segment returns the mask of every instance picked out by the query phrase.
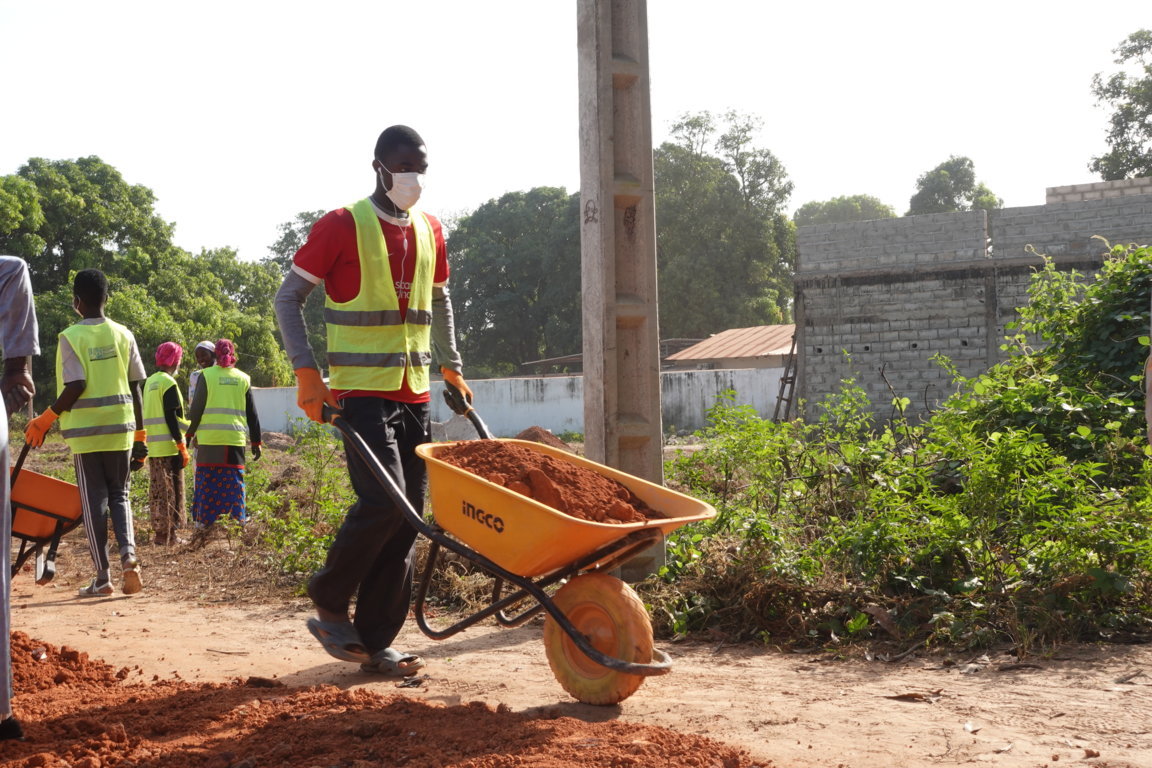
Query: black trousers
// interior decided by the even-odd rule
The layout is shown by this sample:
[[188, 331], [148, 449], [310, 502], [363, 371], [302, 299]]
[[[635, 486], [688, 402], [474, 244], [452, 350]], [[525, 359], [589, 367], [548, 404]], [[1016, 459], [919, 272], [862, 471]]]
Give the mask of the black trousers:
[[[413, 545], [417, 533], [354, 449], [344, 441], [350, 478], [358, 500], [350, 507], [330, 549], [324, 567], [309, 580], [308, 594], [317, 606], [338, 613], [347, 612], [353, 595], [357, 595], [354, 625], [368, 650], [374, 653], [390, 646], [402, 627], [409, 611], [413, 582]], [[381, 398], [353, 397], [342, 400], [342, 415], [364, 439], [418, 512], [422, 513], [427, 480], [424, 462], [415, 453], [415, 447], [430, 440], [429, 404], [407, 404]]]

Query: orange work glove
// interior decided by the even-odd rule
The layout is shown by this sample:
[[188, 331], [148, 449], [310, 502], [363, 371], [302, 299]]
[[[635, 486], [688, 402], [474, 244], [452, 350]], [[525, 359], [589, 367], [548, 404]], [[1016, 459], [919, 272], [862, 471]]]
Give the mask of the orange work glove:
[[181, 442], [176, 444], [179, 456], [181, 457], [181, 468], [186, 468], [190, 461], [190, 455], [184, 443]]
[[339, 404], [329, 387], [324, 383], [319, 371], [315, 368], [304, 367], [295, 369], [298, 390], [297, 403], [310, 420], [320, 423], [325, 423], [323, 415], [323, 406], [327, 404], [333, 408], [339, 408]]
[[57, 419], [59, 415], [49, 406], [45, 411], [28, 423], [25, 430], [25, 441], [33, 447], [40, 447], [43, 443], [46, 434]]
[[135, 430], [130, 456], [130, 470], [136, 471], [142, 468], [147, 460], [148, 452], [146, 441], [146, 430]]
[[471, 405], [473, 401], [473, 393], [466, 383], [461, 373], [452, 370], [445, 367], [441, 367], [441, 372], [445, 381], [458, 389], [464, 397], [467, 403]]

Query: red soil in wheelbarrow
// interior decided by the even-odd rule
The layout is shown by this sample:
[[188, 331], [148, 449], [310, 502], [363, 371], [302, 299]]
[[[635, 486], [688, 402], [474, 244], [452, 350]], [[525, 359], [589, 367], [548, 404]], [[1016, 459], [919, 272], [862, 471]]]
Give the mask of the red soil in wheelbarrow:
[[437, 452], [436, 458], [576, 518], [603, 523], [634, 523], [665, 516], [650, 507], [619, 482], [589, 469], [542, 454], [520, 445], [496, 440], [476, 440], [457, 443]]
[[134, 682], [140, 669], [116, 669], [75, 649], [55, 647], [13, 632], [14, 707], [28, 740], [0, 742], [0, 766], [11, 768], [369, 768], [400, 765], [409, 768], [511, 768], [516, 765], [561, 768], [589, 766], [748, 768], [768, 765], [754, 760], [746, 752], [703, 738], [649, 726], [610, 722], [589, 723], [569, 717], [531, 716], [481, 704], [446, 706], [361, 689], [345, 690], [329, 685], [292, 688], [262, 677], [226, 683], [191, 683], [177, 679]]

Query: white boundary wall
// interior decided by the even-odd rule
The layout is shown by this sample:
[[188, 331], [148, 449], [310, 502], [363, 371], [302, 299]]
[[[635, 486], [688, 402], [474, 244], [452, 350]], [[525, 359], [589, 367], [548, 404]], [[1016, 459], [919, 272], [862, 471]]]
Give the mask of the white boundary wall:
[[[529, 427], [538, 426], [556, 433], [571, 432], [583, 433], [583, 377], [573, 376], [469, 380], [479, 413], [495, 437], [511, 437]], [[706, 426], [706, 410], [714, 405], [719, 394], [728, 389], [736, 391], [736, 403], [752, 405], [763, 418], [772, 418], [779, 391], [781, 368], [755, 369], [732, 369], [664, 372], [661, 376], [663, 425], [665, 431], [690, 432]], [[253, 388], [254, 400], [264, 431], [291, 432], [291, 420], [305, 418], [296, 405], [296, 388]], [[432, 382], [432, 420], [446, 423], [453, 415], [443, 401], [440, 382]]]

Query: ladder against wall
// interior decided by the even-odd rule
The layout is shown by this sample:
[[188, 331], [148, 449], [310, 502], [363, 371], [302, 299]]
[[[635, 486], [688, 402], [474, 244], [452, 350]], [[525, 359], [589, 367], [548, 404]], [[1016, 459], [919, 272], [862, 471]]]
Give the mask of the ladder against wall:
[[783, 373], [780, 380], [780, 387], [772, 421], [777, 422], [789, 419], [790, 415], [794, 410], [792, 406], [794, 397], [797, 366], [796, 343], [796, 337], [793, 335], [789, 352], [786, 359]]

